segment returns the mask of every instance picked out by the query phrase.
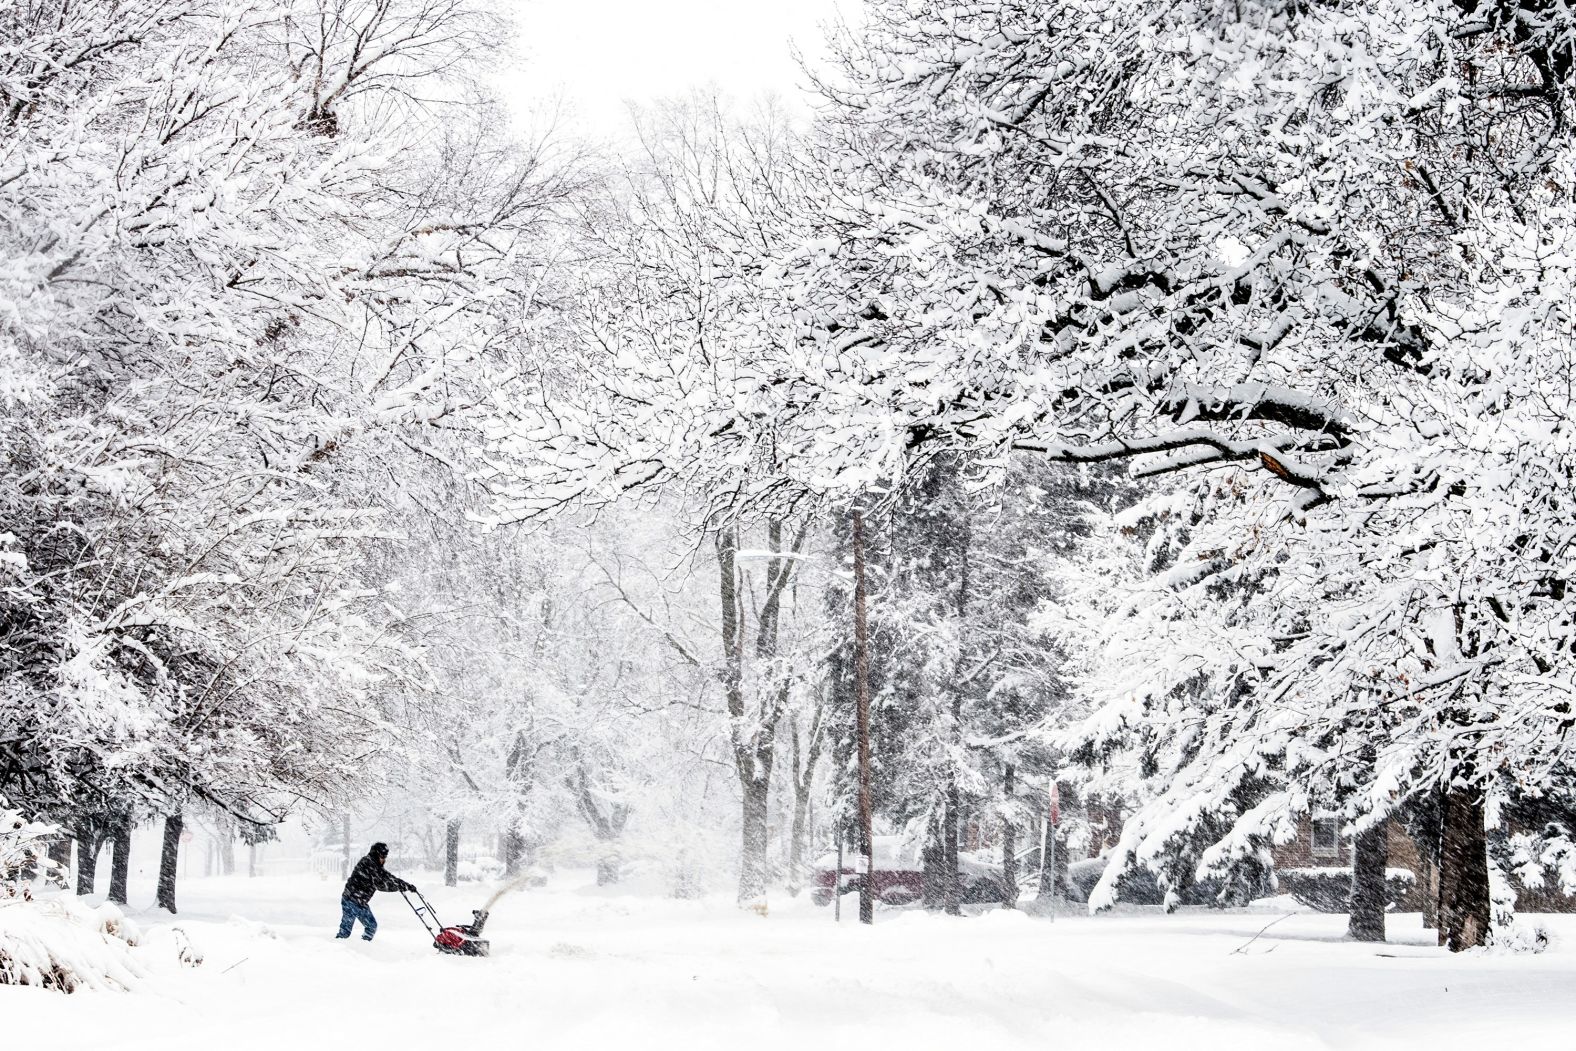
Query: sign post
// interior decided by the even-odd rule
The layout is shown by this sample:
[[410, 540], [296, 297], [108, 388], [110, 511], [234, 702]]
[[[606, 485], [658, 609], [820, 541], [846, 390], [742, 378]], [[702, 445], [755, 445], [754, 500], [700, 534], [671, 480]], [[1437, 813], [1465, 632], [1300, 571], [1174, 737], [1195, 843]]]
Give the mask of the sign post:
[[834, 880], [834, 922], [840, 922], [841, 916], [841, 904], [843, 889], [844, 846], [844, 836], [840, 828], [838, 836], [837, 853], [837, 868]]

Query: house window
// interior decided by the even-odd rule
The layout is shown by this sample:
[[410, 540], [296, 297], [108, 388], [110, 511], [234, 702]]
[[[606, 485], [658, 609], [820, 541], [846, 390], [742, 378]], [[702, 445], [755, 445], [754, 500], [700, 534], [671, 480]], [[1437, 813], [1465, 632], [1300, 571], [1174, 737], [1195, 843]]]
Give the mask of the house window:
[[1312, 853], [1317, 856], [1332, 857], [1338, 855], [1338, 820], [1333, 817], [1314, 817], [1312, 821]]

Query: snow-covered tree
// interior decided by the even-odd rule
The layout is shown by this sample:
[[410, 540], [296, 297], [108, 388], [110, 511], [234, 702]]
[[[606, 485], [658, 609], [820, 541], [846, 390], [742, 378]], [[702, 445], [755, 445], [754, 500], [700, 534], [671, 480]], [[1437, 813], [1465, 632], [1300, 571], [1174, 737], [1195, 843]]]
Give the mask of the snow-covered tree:
[[1444, 941], [1461, 949], [1487, 936], [1482, 793], [1501, 774], [1533, 787], [1562, 753], [1571, 718], [1566, 690], [1565, 541], [1555, 510], [1569, 499], [1561, 394], [1571, 335], [1559, 270], [1570, 188], [1562, 129], [1568, 124], [1571, 22], [1563, 7], [1541, 3], [1212, 3], [1160, 6], [1125, 0], [1075, 5], [1015, 0], [948, 8], [889, 0], [868, 5], [859, 31], [836, 36], [820, 171], [760, 259], [726, 245], [705, 255], [702, 273], [740, 339], [704, 342], [660, 325], [606, 333], [610, 380], [579, 401], [572, 425], [516, 427], [516, 446], [552, 450], [518, 473], [535, 487], [508, 506], [523, 515], [559, 499], [685, 478], [727, 510], [864, 490], [959, 450], [988, 466], [1016, 449], [1067, 462], [1129, 461], [1139, 476], [1181, 473], [1196, 480], [1210, 516], [1267, 513], [1306, 549], [1296, 559], [1326, 575], [1327, 595], [1308, 597], [1328, 624], [1282, 662], [1300, 707], [1317, 712], [1379, 702], [1399, 711], [1368, 794], [1444, 791]]
[[472, 366], [523, 319], [533, 285], [523, 253], [546, 211], [570, 186], [540, 156], [495, 138], [488, 109], [475, 105], [469, 76], [498, 35], [476, 6], [459, 0], [290, 0], [248, 5], [160, 0], [84, 5], [48, 0], [8, 12], [0, 85], [6, 120], [0, 135], [0, 232], [10, 261], [0, 277], [10, 309], [0, 328], [5, 416], [0, 502], [7, 512], [0, 600], [7, 702], [1, 709], [0, 782], [16, 799], [47, 811], [121, 820], [140, 807], [174, 812], [194, 794], [249, 821], [269, 821], [294, 797], [321, 802], [357, 782], [387, 729], [380, 690], [418, 669], [401, 640], [400, 616], [357, 576], [367, 544], [392, 539], [377, 522], [378, 494], [356, 478], [411, 425], [433, 426], [477, 396], [465, 384]]

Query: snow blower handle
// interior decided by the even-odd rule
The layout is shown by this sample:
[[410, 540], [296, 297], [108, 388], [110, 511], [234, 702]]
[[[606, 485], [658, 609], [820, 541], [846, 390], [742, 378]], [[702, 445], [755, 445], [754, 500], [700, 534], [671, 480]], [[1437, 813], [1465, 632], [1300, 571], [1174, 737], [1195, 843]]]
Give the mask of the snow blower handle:
[[[430, 935], [435, 938], [442, 929], [441, 921], [436, 917], [435, 911], [419, 890], [412, 888], [409, 892], [403, 890], [399, 891]], [[415, 895], [419, 905], [411, 900], [410, 894]]]

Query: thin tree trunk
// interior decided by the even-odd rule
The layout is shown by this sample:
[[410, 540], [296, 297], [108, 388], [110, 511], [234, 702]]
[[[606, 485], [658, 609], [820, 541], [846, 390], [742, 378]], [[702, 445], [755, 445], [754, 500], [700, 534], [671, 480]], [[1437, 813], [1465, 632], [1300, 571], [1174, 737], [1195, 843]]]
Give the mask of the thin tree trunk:
[[446, 829], [445, 858], [445, 887], [457, 887], [461, 822], [457, 819], [452, 819], [447, 822]]
[[177, 912], [176, 903], [177, 870], [181, 837], [183, 829], [183, 813], [177, 812], [166, 817], [164, 824], [156, 897], [156, 905], [173, 914]]
[[949, 776], [946, 790], [945, 825], [943, 836], [944, 910], [948, 915], [961, 915], [961, 908], [963, 892], [959, 863], [960, 794], [955, 775]]
[[222, 874], [226, 876], [235, 875], [235, 831], [232, 822], [226, 819], [220, 822], [220, 861]]
[[809, 793], [800, 791], [796, 784], [791, 822], [788, 867], [788, 888], [790, 895], [797, 896], [803, 885], [804, 854], [809, 808]]
[[805, 876], [804, 854], [808, 836], [813, 830], [811, 811], [816, 767], [824, 739], [823, 725], [824, 701], [819, 696], [810, 720], [807, 740], [801, 739], [797, 724], [793, 725], [792, 750], [792, 770], [794, 797], [791, 821], [788, 866], [788, 887], [790, 894], [796, 896], [803, 887]]
[[1388, 839], [1387, 822], [1381, 822], [1357, 834], [1353, 843], [1353, 865], [1349, 909], [1348, 936], [1357, 941], [1372, 942], [1385, 942], [1386, 880], [1385, 875], [1388, 858]]
[[1041, 840], [1039, 885], [1036, 898], [1048, 902], [1054, 901], [1057, 882], [1057, 875], [1053, 861], [1053, 840], [1056, 830], [1052, 824], [1048, 810], [1041, 816]]
[[77, 859], [77, 896], [87, 896], [95, 893], [97, 856], [100, 843], [99, 839], [91, 825], [87, 823], [79, 823], [75, 832]]
[[[946, 830], [946, 913], [960, 916], [964, 889], [959, 862], [959, 827], [961, 816], [961, 793], [955, 759], [949, 760], [946, 784], [947, 825]], [[965, 516], [957, 556], [959, 575], [955, 606], [959, 631], [963, 630], [966, 620], [970, 587], [969, 566], [971, 537]], [[955, 757], [963, 755], [963, 698], [961, 685], [954, 685], [951, 699], [951, 735]], [[961, 679], [962, 667], [957, 670]]]
[[738, 536], [732, 528], [717, 532], [715, 541], [719, 573], [719, 627], [723, 650], [722, 681], [728, 714], [732, 720], [731, 741], [735, 770], [741, 789], [741, 837], [739, 877], [736, 900], [739, 907], [764, 911], [764, 853], [755, 830], [765, 822], [765, 800], [760, 798], [756, 788], [761, 779], [754, 763], [754, 752], [744, 734], [745, 710], [743, 692], [743, 613], [741, 608], [737, 562]]
[[1473, 790], [1450, 788], [1443, 793], [1439, 885], [1438, 926], [1439, 943], [1454, 952], [1485, 945], [1490, 929], [1491, 903], [1487, 861], [1487, 843], [1482, 802]]
[[128, 902], [129, 858], [132, 831], [130, 819], [121, 819], [116, 824], [112, 837], [113, 851], [110, 887], [107, 900], [124, 906]]
[[344, 812], [341, 818], [341, 828], [343, 843], [343, 851], [341, 879], [348, 879], [351, 868], [352, 859], [351, 834], [351, 820], [349, 812]]
[[867, 596], [864, 553], [864, 519], [861, 511], [855, 510], [853, 514], [852, 531], [855, 586], [854, 616], [856, 701], [856, 728], [858, 752], [858, 798], [861, 845], [865, 858], [864, 878], [861, 882], [860, 905], [860, 923], [873, 924], [874, 888], [873, 830], [870, 729], [870, 710], [868, 625], [866, 608]]
[[946, 900], [945, 855], [944, 835], [939, 827], [933, 825], [927, 829], [927, 835], [922, 851], [922, 903], [926, 909], [934, 911], [944, 908]]
[[1422, 922], [1425, 929], [1436, 929], [1438, 925], [1438, 871], [1433, 859], [1425, 853], [1419, 860], [1420, 870], [1417, 874], [1421, 899]]
[[1004, 801], [1008, 812], [1004, 816], [1002, 826], [1004, 892], [1002, 906], [1007, 909], [1015, 909], [1019, 894], [1017, 866], [1017, 829], [1011, 813], [1015, 790], [1015, 766], [1009, 762], [1005, 767], [1003, 779]]

